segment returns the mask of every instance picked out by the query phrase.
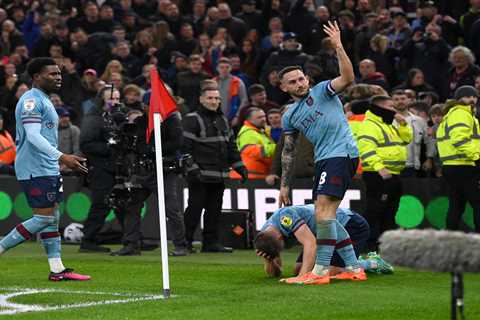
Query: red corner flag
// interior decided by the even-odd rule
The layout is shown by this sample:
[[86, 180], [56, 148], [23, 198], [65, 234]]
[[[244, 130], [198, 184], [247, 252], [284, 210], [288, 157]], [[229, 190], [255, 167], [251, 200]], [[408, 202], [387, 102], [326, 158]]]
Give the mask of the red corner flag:
[[172, 112], [177, 111], [176, 102], [167, 90], [156, 69], [152, 68], [150, 72], [151, 82], [151, 93], [149, 105], [148, 125], [146, 135], [146, 140], [148, 144], [150, 139], [151, 134], [154, 129], [154, 120], [153, 113], [160, 113], [163, 122]]

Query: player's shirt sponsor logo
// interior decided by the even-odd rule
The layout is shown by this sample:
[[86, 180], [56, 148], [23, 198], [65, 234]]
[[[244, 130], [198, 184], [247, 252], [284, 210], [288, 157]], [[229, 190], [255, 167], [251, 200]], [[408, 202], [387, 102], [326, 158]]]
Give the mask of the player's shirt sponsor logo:
[[281, 226], [282, 225], [286, 227], [290, 227], [292, 225], [293, 221], [291, 217], [287, 216], [282, 216], [280, 219]]
[[315, 110], [313, 114], [310, 114], [306, 116], [303, 120], [301, 120], [300, 124], [305, 130], [312, 124], [320, 117], [323, 116], [323, 113], [317, 110]]
[[313, 98], [310, 96], [309, 96], [306, 101], [306, 103], [308, 106], [312, 106], [314, 102]]

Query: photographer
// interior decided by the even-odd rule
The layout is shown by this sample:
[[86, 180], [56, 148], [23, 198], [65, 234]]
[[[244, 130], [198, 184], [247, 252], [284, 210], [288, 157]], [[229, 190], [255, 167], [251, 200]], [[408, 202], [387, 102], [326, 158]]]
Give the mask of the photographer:
[[[180, 155], [180, 150], [183, 140], [183, 133], [180, 114], [176, 111], [163, 121], [161, 127], [163, 161], [164, 189], [166, 216], [168, 220], [168, 229], [174, 245], [174, 249], [169, 255], [176, 256], [183, 256], [187, 255], [183, 214], [180, 209], [180, 201], [178, 197], [180, 190], [180, 174], [184, 172], [184, 157]], [[146, 141], [146, 130], [148, 122], [148, 111], [134, 120], [135, 126], [135, 151], [137, 155], [136, 165], [140, 167], [132, 177], [132, 183], [141, 187], [133, 189], [124, 218], [124, 247], [111, 255], [128, 255], [135, 250], [135, 245], [139, 243], [141, 235], [140, 229], [141, 217], [140, 213], [144, 201], [153, 193], [157, 194], [155, 162], [155, 144], [153, 134], [148, 145]], [[149, 101], [150, 94], [148, 92], [144, 97], [144, 102]], [[139, 160], [146, 165], [138, 165]]]
[[84, 222], [83, 237], [79, 252], [110, 252], [109, 248], [98, 246], [96, 237], [103, 225], [106, 217], [110, 211], [110, 207], [108, 203], [108, 198], [115, 184], [114, 158], [108, 144], [108, 140], [112, 130], [106, 120], [107, 117], [111, 116], [112, 107], [120, 104], [120, 92], [110, 86], [101, 90], [96, 99], [96, 105], [84, 118], [81, 130], [80, 141], [80, 148], [82, 152], [87, 157], [89, 166], [89, 173], [88, 178], [90, 185], [92, 204], [87, 218]]
[[420, 69], [425, 74], [425, 81], [433, 86], [436, 92], [442, 95], [442, 100], [448, 97], [449, 90], [448, 87], [448, 59], [450, 50], [450, 46], [441, 36], [441, 29], [437, 24], [429, 23], [425, 29], [419, 27], [414, 29], [412, 39], [408, 41], [402, 51], [402, 55], [406, 64], [407, 69], [416, 68]]

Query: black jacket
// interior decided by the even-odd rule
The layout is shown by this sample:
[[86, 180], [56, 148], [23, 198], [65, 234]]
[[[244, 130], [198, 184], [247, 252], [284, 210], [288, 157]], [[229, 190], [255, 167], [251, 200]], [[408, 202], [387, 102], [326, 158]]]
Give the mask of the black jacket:
[[108, 170], [113, 172], [114, 168], [114, 162], [111, 151], [107, 143], [110, 132], [108, 126], [106, 126], [103, 116], [103, 112], [100, 107], [96, 106], [84, 117], [82, 124], [80, 138], [80, 150], [87, 158], [91, 166]]
[[[164, 159], [169, 162], [175, 159], [176, 156], [180, 153], [183, 142], [183, 131], [180, 113], [176, 112], [171, 114], [168, 118], [163, 121], [161, 125], [162, 155]], [[148, 115], [146, 112], [144, 115], [134, 120], [137, 127], [139, 152], [140, 153], [148, 154], [153, 159], [155, 159], [155, 141], [154, 132], [152, 131], [148, 145], [146, 142], [146, 131], [148, 124]]]
[[202, 182], [218, 183], [229, 177], [230, 166], [237, 171], [246, 170], [241, 160], [235, 141], [235, 137], [232, 130], [229, 126], [228, 121], [221, 111], [212, 111], [207, 109], [202, 106], [196, 111], [188, 114], [184, 117], [183, 122], [184, 138], [183, 151], [192, 155], [194, 164], [191, 170], [200, 169], [200, 178]]

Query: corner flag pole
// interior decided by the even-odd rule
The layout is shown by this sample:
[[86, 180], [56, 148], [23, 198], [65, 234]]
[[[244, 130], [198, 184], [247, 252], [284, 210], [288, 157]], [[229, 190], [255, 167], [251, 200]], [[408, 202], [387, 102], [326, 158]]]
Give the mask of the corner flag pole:
[[161, 254], [162, 264], [163, 290], [164, 298], [170, 298], [170, 293], [169, 273], [168, 256], [167, 231], [166, 225], [165, 202], [164, 187], [162, 154], [161, 133], [160, 127], [161, 125], [161, 114], [157, 112], [153, 114], [154, 120], [155, 147], [156, 161], [156, 165], [158, 196], [159, 223], [160, 229]]

